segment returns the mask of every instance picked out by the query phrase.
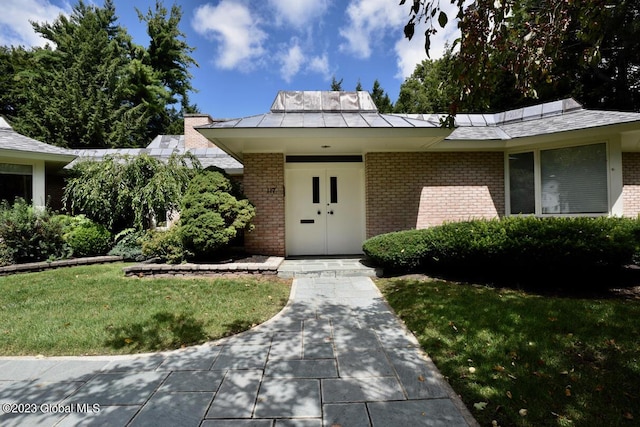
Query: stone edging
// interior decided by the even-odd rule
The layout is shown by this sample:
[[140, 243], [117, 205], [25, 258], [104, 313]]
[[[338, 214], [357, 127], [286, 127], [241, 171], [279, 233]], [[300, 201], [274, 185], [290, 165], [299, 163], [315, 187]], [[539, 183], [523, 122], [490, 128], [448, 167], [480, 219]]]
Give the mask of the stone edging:
[[119, 256], [99, 256], [95, 257], [73, 258], [48, 262], [48, 261], [10, 265], [8, 266], [0, 267], [0, 276], [21, 273], [35, 272], [62, 267], [78, 266], [83, 265], [118, 262], [123, 260], [123, 257]]
[[140, 277], [151, 276], [210, 276], [226, 274], [258, 274], [275, 275], [278, 273], [278, 269], [284, 258], [280, 257], [269, 257], [265, 262], [257, 263], [236, 263], [214, 264], [196, 264], [190, 263], [170, 265], [172, 264], [139, 264], [122, 268], [126, 276], [136, 276]]

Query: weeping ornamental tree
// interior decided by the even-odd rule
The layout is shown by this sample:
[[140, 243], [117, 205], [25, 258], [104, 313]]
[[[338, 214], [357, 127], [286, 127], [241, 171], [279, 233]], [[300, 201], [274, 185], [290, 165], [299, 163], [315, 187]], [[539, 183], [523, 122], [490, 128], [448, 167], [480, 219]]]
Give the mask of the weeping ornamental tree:
[[164, 218], [165, 213], [178, 210], [183, 195], [189, 183], [201, 168], [199, 161], [191, 154], [179, 155], [173, 154], [166, 163], [144, 154], [135, 157], [125, 156], [108, 156], [102, 161], [84, 161], [77, 164], [72, 171], [72, 176], [67, 182], [63, 202], [73, 213], [83, 213], [88, 217], [114, 231], [130, 228], [141, 230], [148, 229], [154, 225], [156, 218]]

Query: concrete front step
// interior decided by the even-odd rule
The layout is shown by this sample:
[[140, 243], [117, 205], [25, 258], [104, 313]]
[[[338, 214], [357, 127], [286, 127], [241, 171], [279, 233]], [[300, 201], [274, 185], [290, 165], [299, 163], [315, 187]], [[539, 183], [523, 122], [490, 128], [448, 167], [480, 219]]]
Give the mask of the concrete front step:
[[324, 277], [372, 277], [381, 276], [382, 272], [380, 269], [366, 265], [364, 258], [301, 258], [299, 259], [285, 259], [280, 265], [278, 269], [278, 276], [284, 278], [311, 277], [311, 278]]

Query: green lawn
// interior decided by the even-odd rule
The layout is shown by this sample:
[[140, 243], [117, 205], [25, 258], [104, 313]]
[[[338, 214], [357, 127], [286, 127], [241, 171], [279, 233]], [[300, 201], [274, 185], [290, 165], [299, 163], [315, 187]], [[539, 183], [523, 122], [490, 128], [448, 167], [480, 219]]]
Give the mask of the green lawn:
[[398, 278], [378, 281], [378, 285], [389, 302], [410, 329], [482, 426], [631, 426], [640, 423], [640, 300], [617, 298], [581, 298], [542, 296], [518, 291], [452, 283], [434, 280], [411, 280]]
[[64, 268], [43, 272], [0, 277], [0, 355], [65, 355], [122, 354], [174, 349], [215, 339], [245, 330], [270, 318], [283, 308], [289, 296], [290, 282], [275, 278], [199, 279], [144, 279], [124, 277], [122, 269], [126, 264], [114, 264]]

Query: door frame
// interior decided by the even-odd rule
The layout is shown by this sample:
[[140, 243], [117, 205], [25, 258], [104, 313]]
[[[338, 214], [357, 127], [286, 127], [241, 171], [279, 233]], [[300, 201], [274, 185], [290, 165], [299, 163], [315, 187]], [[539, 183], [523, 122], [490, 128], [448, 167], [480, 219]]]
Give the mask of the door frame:
[[[311, 171], [315, 170], [342, 169], [357, 170], [360, 176], [360, 183], [358, 190], [358, 199], [357, 203], [360, 209], [359, 240], [363, 243], [365, 239], [366, 227], [365, 178], [365, 166], [364, 161], [357, 162], [349, 161], [339, 160], [335, 162], [329, 162], [325, 161], [321, 162], [285, 162], [285, 252], [287, 256], [291, 255], [288, 250], [292, 245], [290, 244], [293, 234], [291, 230], [292, 226], [291, 221], [298, 220], [290, 217], [290, 204], [295, 202], [286, 197], [287, 193], [286, 189], [290, 184], [290, 175], [287, 171], [296, 170], [304, 170]], [[354, 254], [334, 254], [337, 255], [356, 255]], [[316, 254], [319, 256], [325, 256], [328, 254]], [[327, 244], [325, 240], [325, 253]], [[323, 160], [329, 158], [324, 156]]]

